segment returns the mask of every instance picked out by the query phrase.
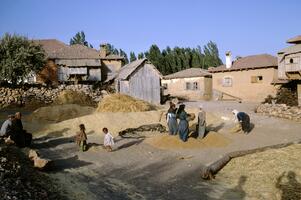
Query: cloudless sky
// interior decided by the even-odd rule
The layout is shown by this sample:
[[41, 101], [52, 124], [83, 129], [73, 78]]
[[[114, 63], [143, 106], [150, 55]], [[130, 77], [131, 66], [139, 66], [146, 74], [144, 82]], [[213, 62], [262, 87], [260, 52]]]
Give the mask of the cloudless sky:
[[38, 0], [0, 0], [0, 36], [7, 32], [20, 34], [35, 39], [46, 39], [55, 38], [68, 44], [71, 38], [79, 31], [83, 30], [86, 35], [86, 40], [98, 49], [100, 43], [111, 43], [117, 48], [122, 48], [129, 54], [130, 50], [136, 53], [147, 51], [152, 44], [157, 44], [161, 50], [167, 46], [193, 47], [205, 45], [209, 40], [216, 42], [223, 60], [225, 51], [230, 50], [234, 57], [265, 53], [276, 55], [279, 50], [289, 45], [284, 42], [290, 38], [301, 34], [301, 0], [147, 0]]

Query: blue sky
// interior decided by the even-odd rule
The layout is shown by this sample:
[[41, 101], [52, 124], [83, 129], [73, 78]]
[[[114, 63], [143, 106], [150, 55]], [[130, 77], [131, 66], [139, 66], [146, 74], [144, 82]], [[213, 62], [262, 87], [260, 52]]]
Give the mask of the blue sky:
[[286, 40], [301, 33], [301, 0], [295, 0], [187, 0], [111, 0], [4, 0], [0, 0], [0, 36], [6, 32], [24, 35], [30, 38], [39, 39], [55, 38], [69, 44], [70, 39], [77, 32], [82, 30], [85, 32], [87, 41], [97, 48], [100, 43], [112, 43], [115, 47], [124, 49], [128, 54], [131, 50], [137, 53], [147, 50], [153, 44], [157, 44], [161, 49], [167, 46], [194, 47], [205, 44], [210, 40], [216, 42], [220, 51], [220, 56], [224, 60], [224, 52], [231, 49], [233, 56], [242, 56], [265, 53], [276, 55], [277, 51], [287, 46]]

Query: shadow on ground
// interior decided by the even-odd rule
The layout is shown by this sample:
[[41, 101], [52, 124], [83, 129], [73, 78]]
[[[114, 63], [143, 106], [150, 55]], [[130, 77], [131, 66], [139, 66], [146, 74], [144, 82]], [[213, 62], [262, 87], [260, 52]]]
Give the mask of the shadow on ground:
[[86, 166], [92, 164], [91, 162], [87, 162], [85, 161], [79, 160], [77, 155], [74, 156], [66, 158], [53, 160], [50, 165], [47, 169], [48, 172], [57, 172], [62, 171], [66, 169], [72, 169], [81, 167]]

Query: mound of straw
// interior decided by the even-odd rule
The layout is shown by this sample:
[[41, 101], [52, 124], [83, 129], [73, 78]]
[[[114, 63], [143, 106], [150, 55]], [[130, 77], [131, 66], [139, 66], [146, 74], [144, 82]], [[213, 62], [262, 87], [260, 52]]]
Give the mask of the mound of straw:
[[[217, 175], [215, 181], [220, 184], [224, 185], [229, 188], [241, 188], [248, 198], [249, 199], [280, 199], [290, 199], [294, 200], [301, 199], [301, 144], [295, 144], [293, 145], [279, 149], [272, 149], [262, 152], [239, 157], [231, 160]], [[232, 191], [236, 193], [240, 191]], [[246, 181], [239, 181], [243, 179]]]
[[196, 139], [191, 137], [185, 142], [181, 141], [178, 136], [163, 135], [159, 135], [152, 137], [146, 139], [146, 142], [151, 145], [157, 148], [162, 149], [195, 149], [213, 147], [223, 147], [227, 146], [230, 142], [230, 140], [225, 137], [221, 134], [211, 131], [210, 131], [205, 138], [201, 139]]
[[99, 112], [141, 112], [155, 110], [155, 106], [152, 105], [144, 101], [136, 99], [127, 95], [116, 94], [112, 94], [112, 95], [105, 96], [103, 100], [99, 103], [97, 108], [96, 111]]
[[83, 106], [82, 106], [75, 104], [68, 104], [66, 105], [59, 105], [43, 107], [39, 108], [36, 110], [30, 115], [28, 117], [29, 120], [45, 121], [52, 122], [58, 122], [70, 119], [75, 118], [93, 113], [94, 109], [93, 107]]
[[91, 97], [82, 92], [75, 91], [71, 90], [65, 90], [61, 92], [60, 93], [57, 97], [53, 102], [54, 105], [73, 104], [84, 105], [92, 105], [96, 104], [92, 101]]

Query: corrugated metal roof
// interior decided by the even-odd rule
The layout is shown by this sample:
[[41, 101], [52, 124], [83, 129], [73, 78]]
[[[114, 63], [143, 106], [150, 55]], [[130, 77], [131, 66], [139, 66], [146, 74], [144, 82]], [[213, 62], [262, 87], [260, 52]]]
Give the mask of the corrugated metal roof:
[[148, 59], [144, 58], [142, 59], [140, 59], [127, 64], [128, 65], [123, 66], [120, 70], [118, 74], [118, 79], [126, 79], [141, 65]]
[[[146, 62], [150, 62], [145, 58], [141, 59], [140, 59], [132, 62], [122, 67], [119, 72], [117, 78], [118, 79], [126, 80], [127, 79], [141, 66]], [[154, 69], [154, 71], [155, 69], [162, 78], [162, 75], [152, 63], [151, 65], [152, 65]]]
[[164, 79], [168, 79], [183, 78], [198, 77], [211, 76], [211, 74], [206, 70], [199, 68], [191, 68], [187, 69], [171, 74], [164, 76]]
[[271, 55], [267, 54], [261, 54], [257, 55], [247, 56], [239, 59], [233, 62], [231, 68], [227, 69], [225, 65], [222, 65], [218, 67], [209, 68], [208, 72], [214, 73], [218, 72], [229, 71], [246, 70], [258, 68], [277, 67], [278, 67], [278, 63], [277, 58]]

